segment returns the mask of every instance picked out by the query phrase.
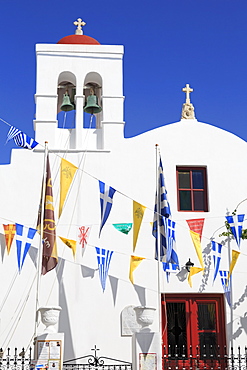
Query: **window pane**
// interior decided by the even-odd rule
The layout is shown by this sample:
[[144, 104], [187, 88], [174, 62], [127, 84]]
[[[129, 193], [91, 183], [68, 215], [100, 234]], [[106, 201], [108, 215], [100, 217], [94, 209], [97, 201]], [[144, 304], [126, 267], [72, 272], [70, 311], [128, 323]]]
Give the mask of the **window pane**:
[[187, 357], [187, 345], [186, 326], [186, 322], [185, 303], [176, 303], [171, 302], [166, 304], [167, 310], [167, 334], [168, 340], [169, 354], [173, 357], [180, 357], [184, 356]]
[[192, 173], [193, 189], [204, 189], [204, 179], [203, 172], [205, 171], [201, 170], [193, 170]]
[[198, 306], [198, 329], [201, 330], [215, 330], [215, 304], [213, 303], [204, 303], [206, 304], [199, 303]]
[[190, 182], [190, 172], [188, 171], [179, 171], [179, 188], [188, 189], [192, 188], [191, 187]]
[[191, 199], [191, 192], [189, 191], [179, 191], [180, 206], [180, 210], [192, 210]]
[[204, 198], [204, 192], [202, 191], [195, 191], [193, 192], [194, 202], [194, 210], [197, 211], [205, 211]]

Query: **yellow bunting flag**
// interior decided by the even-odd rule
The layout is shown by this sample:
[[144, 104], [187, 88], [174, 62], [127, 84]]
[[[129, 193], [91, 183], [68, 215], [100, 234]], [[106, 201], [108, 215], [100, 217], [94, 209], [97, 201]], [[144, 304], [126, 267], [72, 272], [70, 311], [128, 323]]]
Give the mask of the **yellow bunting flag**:
[[59, 214], [59, 218], [61, 215], [62, 211], [67, 194], [73, 179], [76, 171], [78, 168], [68, 161], [62, 158], [61, 160], [60, 171], [60, 195]]
[[142, 261], [144, 259], [146, 259], [141, 257], [131, 255], [130, 263], [130, 267], [129, 278], [132, 283], [133, 284], [134, 284], [133, 275], [134, 270], [135, 270]]
[[146, 207], [137, 202], [133, 201], [133, 251], [135, 251], [135, 249], [137, 241], [140, 228], [144, 214]]
[[16, 231], [16, 225], [14, 224], [6, 224], [8, 225], [3, 225], [5, 236], [7, 251], [8, 255], [10, 252], [10, 251], [13, 239], [15, 235]]
[[231, 263], [229, 268], [229, 272], [227, 280], [227, 284], [229, 280], [231, 275], [236, 263], [239, 256], [240, 252], [233, 250], [232, 251], [232, 258]]
[[200, 235], [197, 233], [191, 230], [190, 229], [190, 234], [196, 251], [198, 258], [202, 268], [204, 268], [204, 264], [203, 259], [201, 245], [200, 239]]
[[190, 286], [191, 288], [192, 286], [192, 282], [191, 277], [196, 274], [204, 270], [204, 268], [196, 267], [190, 267], [190, 271], [188, 275], [188, 282]]
[[59, 237], [68, 247], [72, 249], [73, 255], [75, 258], [76, 248], [76, 242], [75, 240], [71, 240], [66, 238], [64, 238], [60, 236]]

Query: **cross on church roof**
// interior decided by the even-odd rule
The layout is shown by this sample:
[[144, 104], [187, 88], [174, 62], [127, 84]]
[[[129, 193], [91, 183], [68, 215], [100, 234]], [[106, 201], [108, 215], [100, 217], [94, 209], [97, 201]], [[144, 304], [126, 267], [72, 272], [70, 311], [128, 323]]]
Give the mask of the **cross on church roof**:
[[190, 96], [189, 94], [194, 91], [192, 90], [194, 89], [190, 88], [189, 84], [186, 84], [186, 87], [181, 90], [186, 93], [186, 103], [190, 103]]
[[85, 26], [86, 25], [86, 21], [85, 23], [81, 18], [78, 18], [76, 22], [75, 20], [73, 23], [76, 27], [77, 25], [77, 28], [75, 32], [76, 35], [82, 35], [83, 33], [82, 26]]

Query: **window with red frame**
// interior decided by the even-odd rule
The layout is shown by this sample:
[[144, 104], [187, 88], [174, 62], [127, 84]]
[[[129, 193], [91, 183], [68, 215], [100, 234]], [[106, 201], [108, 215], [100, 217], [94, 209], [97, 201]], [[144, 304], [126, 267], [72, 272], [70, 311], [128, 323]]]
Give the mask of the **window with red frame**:
[[208, 212], [207, 186], [207, 175], [205, 167], [177, 167], [177, 175], [178, 197], [178, 211], [197, 211]]
[[225, 325], [224, 298], [223, 294], [166, 294], [162, 298], [163, 334], [164, 352], [165, 358], [172, 360], [183, 360], [185, 365], [186, 360], [194, 359], [207, 360], [205, 359], [216, 360], [220, 358], [224, 359], [224, 354], [226, 342]]

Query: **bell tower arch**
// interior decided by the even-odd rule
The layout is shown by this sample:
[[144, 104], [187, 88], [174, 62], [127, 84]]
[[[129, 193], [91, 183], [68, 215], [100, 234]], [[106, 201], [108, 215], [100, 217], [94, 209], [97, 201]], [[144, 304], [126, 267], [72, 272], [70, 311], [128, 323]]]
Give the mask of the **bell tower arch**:
[[[49, 147], [62, 150], [63, 142], [70, 142], [68, 149], [85, 150], [95, 150], [110, 149], [113, 144], [115, 146], [117, 138], [123, 138], [123, 108], [124, 102], [122, 72], [123, 46], [119, 45], [101, 45], [97, 40], [83, 34], [82, 26], [86, 23], [79, 18], [75, 23], [77, 25], [76, 34], [64, 37], [55, 44], [36, 44], [37, 68], [37, 79], [35, 99], [36, 103], [36, 117], [34, 121], [35, 137], [38, 142], [49, 141]], [[75, 109], [75, 128], [70, 130], [58, 128], [57, 114], [63, 109], [63, 103], [64, 95], [66, 95], [66, 103], [68, 100]], [[87, 113], [83, 113], [90, 93], [95, 95], [94, 99], [100, 108], [96, 114], [96, 128], [91, 130], [84, 127], [84, 118]], [[90, 136], [85, 149], [84, 145], [86, 136]], [[60, 141], [62, 136], [64, 140]]]

